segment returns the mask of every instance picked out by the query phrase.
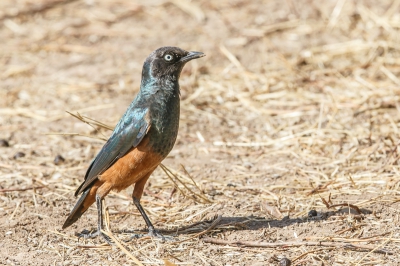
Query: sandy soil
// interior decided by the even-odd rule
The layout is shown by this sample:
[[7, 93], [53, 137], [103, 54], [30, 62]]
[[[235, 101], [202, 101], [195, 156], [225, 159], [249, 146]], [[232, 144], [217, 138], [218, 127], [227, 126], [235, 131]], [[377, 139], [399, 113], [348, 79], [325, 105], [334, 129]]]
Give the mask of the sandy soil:
[[[216, 1], [161, 0], [141, 1], [1, 0], [0, 9], [0, 265], [285, 265], [284, 258], [293, 265], [400, 265], [399, 178], [398, 152], [400, 117], [399, 1]], [[90, 162], [110, 134], [104, 127], [86, 124], [65, 112], [79, 114], [114, 126], [138, 91], [142, 64], [149, 53], [158, 47], [167, 45], [205, 52], [207, 56], [186, 66], [181, 77], [182, 102], [180, 131], [176, 145], [164, 164], [172, 173], [157, 169], [149, 181], [142, 202], [157, 229], [175, 239], [165, 243], [146, 238], [126, 242], [132, 231], [144, 231], [145, 224], [131, 201], [131, 189], [109, 195], [106, 200], [110, 230], [118, 244], [110, 247], [102, 239], [78, 240], [75, 233], [96, 228], [96, 208], [92, 208], [76, 223], [65, 231], [60, 228], [75, 201], [74, 191], [80, 183]]]

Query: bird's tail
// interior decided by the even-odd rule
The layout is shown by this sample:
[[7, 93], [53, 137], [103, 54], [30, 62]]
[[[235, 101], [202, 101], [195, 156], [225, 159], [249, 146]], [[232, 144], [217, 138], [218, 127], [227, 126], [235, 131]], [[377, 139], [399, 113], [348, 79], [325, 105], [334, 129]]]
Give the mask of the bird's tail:
[[95, 198], [96, 192], [101, 182], [97, 180], [93, 185], [89, 187], [84, 191], [66, 220], [62, 227], [62, 229], [64, 229], [68, 227], [77, 221], [88, 208], [95, 202]]

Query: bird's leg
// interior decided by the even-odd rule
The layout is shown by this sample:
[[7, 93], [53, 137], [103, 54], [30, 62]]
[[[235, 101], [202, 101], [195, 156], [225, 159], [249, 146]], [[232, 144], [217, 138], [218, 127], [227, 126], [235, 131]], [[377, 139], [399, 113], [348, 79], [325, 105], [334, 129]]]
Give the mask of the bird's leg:
[[145, 221], [149, 231], [149, 236], [154, 237], [160, 238], [164, 240], [164, 238], [160, 233], [156, 231], [154, 227], [144, 210], [140, 203], [140, 199], [133, 197], [133, 201], [135, 205], [139, 211]]
[[155, 229], [153, 225], [148, 217], [140, 203], [140, 199], [133, 197], [133, 201], [135, 205], [141, 214], [146, 223], [147, 226], [149, 231], [148, 234], [133, 234], [129, 240], [131, 240], [135, 238], [139, 238], [147, 236], [149, 236], [153, 238], [157, 238], [164, 242], [166, 240], [173, 240], [173, 238], [168, 236], [166, 237], [165, 237]]
[[91, 233], [87, 230], [84, 230], [82, 233], [78, 234], [79, 239], [81, 237], [82, 237], [86, 239], [91, 238], [93, 238], [99, 236], [99, 235], [103, 237], [106, 242], [111, 245], [112, 245], [112, 242], [109, 237], [102, 232], [103, 228], [104, 230], [103, 217], [103, 213], [102, 198], [98, 195], [96, 195], [96, 200], [98, 215], [98, 223], [97, 225], [98, 227], [96, 232]]
[[[149, 232], [147, 236], [158, 238], [165, 242], [166, 238], [154, 228], [154, 227], [147, 215], [140, 203], [140, 200], [143, 193], [144, 187], [149, 177], [154, 170], [153, 168], [152, 170], [147, 173], [144, 177], [137, 182], [135, 184], [134, 190], [132, 196], [133, 202], [139, 211], [141, 215], [145, 221], [148, 228]], [[142, 235], [134, 234], [130, 239], [143, 237], [147, 235]]]

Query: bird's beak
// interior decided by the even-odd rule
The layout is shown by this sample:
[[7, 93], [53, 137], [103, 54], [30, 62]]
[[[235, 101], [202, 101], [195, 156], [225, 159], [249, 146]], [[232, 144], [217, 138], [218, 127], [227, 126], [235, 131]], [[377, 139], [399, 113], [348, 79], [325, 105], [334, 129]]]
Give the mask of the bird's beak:
[[191, 51], [186, 55], [187, 56], [181, 58], [180, 61], [181, 62], [188, 62], [188, 61], [202, 57], [206, 56], [205, 55], [205, 54], [201, 52]]

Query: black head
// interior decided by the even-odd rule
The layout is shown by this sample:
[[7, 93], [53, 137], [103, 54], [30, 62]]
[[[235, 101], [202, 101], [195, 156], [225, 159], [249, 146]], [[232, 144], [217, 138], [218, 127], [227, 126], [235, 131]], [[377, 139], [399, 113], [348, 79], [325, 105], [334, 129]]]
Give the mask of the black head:
[[142, 78], [142, 82], [152, 78], [159, 79], [161, 78], [173, 80], [173, 81], [178, 80], [183, 67], [188, 61], [199, 58], [205, 56], [203, 53], [191, 51], [191, 52], [186, 51], [177, 47], [161, 47], [154, 51], [149, 55], [145, 61], [143, 68]]

